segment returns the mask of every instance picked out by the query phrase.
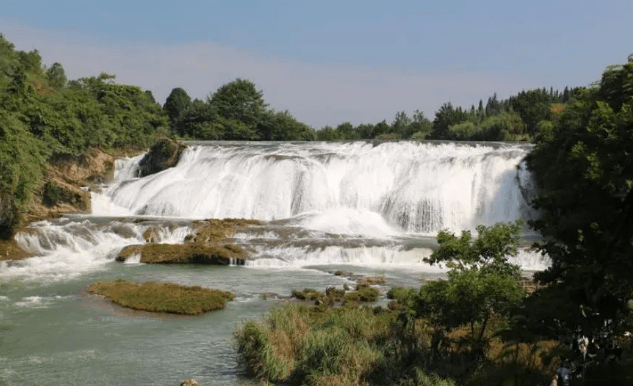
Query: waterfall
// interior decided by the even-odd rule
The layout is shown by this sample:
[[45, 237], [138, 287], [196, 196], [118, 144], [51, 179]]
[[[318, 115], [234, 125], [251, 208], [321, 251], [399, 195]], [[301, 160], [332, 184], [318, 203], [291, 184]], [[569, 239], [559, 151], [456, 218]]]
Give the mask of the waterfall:
[[[242, 218], [264, 220], [266, 224], [233, 236], [231, 241], [254, 251], [246, 265], [252, 267], [297, 267], [344, 264], [367, 266], [407, 266], [431, 272], [443, 269], [429, 266], [422, 261], [436, 247], [435, 236], [439, 230], [448, 229], [457, 232], [477, 226], [528, 218], [532, 215], [528, 202], [533, 188], [532, 179], [523, 162], [530, 145], [414, 142], [410, 141], [375, 143], [358, 141], [346, 143], [198, 143], [188, 146], [176, 167], [139, 179], [137, 171], [141, 156], [116, 160], [114, 180], [99, 193], [92, 193], [92, 216], [68, 216], [57, 220], [34, 223], [15, 237], [19, 245], [36, 257], [18, 262], [0, 263], [0, 276], [21, 276], [66, 278], [104, 268], [124, 246], [147, 243], [143, 233], [152, 228], [153, 242], [180, 244], [191, 231], [190, 220], [213, 218]], [[525, 250], [512, 260], [526, 269], [539, 270], [549, 266], [548, 258]], [[139, 255], [129, 261], [138, 263]]]
[[433, 234], [444, 228], [456, 231], [527, 217], [530, 211], [521, 183], [529, 179], [525, 170], [518, 167], [528, 151], [528, 146], [408, 142], [401, 141], [376, 145], [367, 142], [335, 143], [211, 144], [190, 146], [183, 154], [178, 166], [145, 178], [122, 180], [107, 193], [111, 204], [137, 215], [165, 216], [191, 218], [240, 218], [274, 220], [303, 217], [305, 227], [331, 231], [373, 235], [406, 232]]

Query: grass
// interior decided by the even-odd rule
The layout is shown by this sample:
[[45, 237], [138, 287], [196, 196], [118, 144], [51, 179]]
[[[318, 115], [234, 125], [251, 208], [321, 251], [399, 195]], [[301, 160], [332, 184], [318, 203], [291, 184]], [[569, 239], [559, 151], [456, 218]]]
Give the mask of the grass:
[[[318, 308], [295, 303], [272, 308], [262, 321], [249, 321], [242, 325], [234, 335], [238, 346], [239, 361], [262, 382], [317, 386], [336, 385], [344, 386], [377, 385], [422, 385], [453, 386], [452, 382], [436, 376], [427, 376], [420, 368], [405, 369], [406, 365], [392, 351], [396, 336], [392, 327], [397, 317], [396, 313], [375, 313], [372, 307], [342, 306], [315, 312]], [[433, 384], [427, 380], [435, 380]]]
[[388, 304], [388, 308], [392, 310], [397, 310], [401, 309], [408, 304], [413, 301], [414, 297], [419, 291], [413, 288], [403, 287], [392, 287], [387, 294], [388, 299], [392, 301]]
[[169, 283], [159, 283], [153, 282], [139, 283], [122, 280], [103, 282], [97, 282], [90, 285], [89, 292], [95, 294], [103, 295], [121, 306], [137, 310], [192, 315], [196, 315], [211, 311], [225, 308], [227, 302], [233, 300], [233, 295], [229, 292], [205, 288], [198, 286], [186, 286]]
[[[247, 321], [235, 333], [239, 362], [254, 374], [261, 384], [366, 386], [375, 385], [420, 386], [489, 385], [536, 385], [549, 384], [559, 364], [553, 359], [560, 351], [560, 343], [556, 341], [540, 341], [531, 344], [501, 341], [497, 334], [505, 328], [508, 322], [500, 317], [491, 322], [491, 329], [486, 335], [489, 344], [482, 357], [474, 356], [477, 352], [469, 342], [469, 326], [463, 326], [450, 330], [437, 330], [423, 318], [417, 319], [412, 324], [402, 324], [403, 307], [384, 309], [379, 307], [359, 306], [356, 302], [343, 299], [337, 304], [328, 300], [343, 291], [328, 288], [320, 306], [314, 306], [293, 302], [272, 308], [263, 319]], [[408, 305], [417, 289], [394, 287], [387, 296], [400, 305]], [[366, 285], [359, 285], [356, 291], [345, 293], [346, 297], [352, 294], [376, 290]]]

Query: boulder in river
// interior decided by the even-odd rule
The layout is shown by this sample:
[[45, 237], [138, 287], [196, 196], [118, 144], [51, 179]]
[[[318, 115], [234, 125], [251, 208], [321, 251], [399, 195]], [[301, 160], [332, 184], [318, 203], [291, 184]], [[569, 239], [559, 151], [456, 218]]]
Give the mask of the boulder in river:
[[180, 156], [186, 147], [186, 145], [167, 138], [164, 138], [159, 140], [151, 147], [149, 151], [139, 163], [139, 174], [141, 178], [149, 175], [154, 174], [177, 165], [179, 161]]
[[179, 385], [182, 386], [202, 386], [197, 380], [193, 379], [186, 379]]

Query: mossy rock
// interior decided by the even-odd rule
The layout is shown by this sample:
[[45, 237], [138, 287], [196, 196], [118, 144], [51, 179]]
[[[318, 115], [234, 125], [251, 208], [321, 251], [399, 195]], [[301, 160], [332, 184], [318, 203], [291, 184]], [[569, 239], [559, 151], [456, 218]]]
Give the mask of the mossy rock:
[[42, 203], [48, 207], [51, 207], [62, 204], [70, 204], [83, 211], [86, 211], [90, 209], [90, 194], [75, 186], [59, 181], [53, 182], [48, 180], [44, 185], [42, 191]]
[[172, 167], [176, 166], [179, 161], [180, 157], [186, 147], [187, 146], [176, 141], [166, 138], [164, 138], [157, 141], [139, 163], [139, 175], [143, 177], [154, 174]]
[[232, 264], [243, 265], [248, 257], [248, 253], [244, 248], [239, 245], [227, 243], [219, 245], [189, 244], [152, 244], [127, 246], [120, 251], [116, 260], [122, 263], [135, 254], [141, 254], [140, 262], [150, 264], [196, 264], [227, 265]]
[[186, 237], [185, 242], [202, 243], [210, 244], [219, 242], [231, 236], [241, 229], [253, 225], [260, 225], [261, 221], [256, 220], [238, 219], [208, 219], [210, 220], [195, 221], [192, 226], [193, 230], [194, 230], [192, 234]]
[[313, 289], [307, 288], [306, 288], [301, 291], [297, 290], [293, 290], [292, 293], [292, 297], [296, 298], [300, 300], [314, 301], [315, 300], [322, 299], [325, 295], [321, 292]]
[[356, 290], [352, 292], [346, 293], [344, 298], [346, 302], [373, 302], [377, 301], [379, 297], [379, 293], [378, 289], [372, 287], [366, 286], [361, 286], [359, 285]]
[[373, 277], [362, 277], [359, 281], [360, 284], [372, 285], [383, 284], [385, 283], [385, 278], [382, 276], [375, 276]]
[[229, 292], [205, 288], [198, 286], [187, 286], [170, 283], [159, 283], [153, 282], [139, 283], [122, 280], [97, 282], [90, 285], [89, 292], [93, 294], [103, 295], [115, 303], [128, 308], [145, 311], [194, 315], [225, 308], [227, 302], [233, 300], [234, 296]]

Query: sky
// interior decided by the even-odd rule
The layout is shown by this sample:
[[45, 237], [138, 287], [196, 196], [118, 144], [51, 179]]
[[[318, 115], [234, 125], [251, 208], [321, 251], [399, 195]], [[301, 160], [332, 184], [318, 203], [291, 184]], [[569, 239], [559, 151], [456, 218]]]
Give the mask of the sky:
[[467, 107], [496, 93], [503, 98], [522, 90], [543, 87], [585, 86], [599, 79], [606, 66], [624, 62], [633, 51], [633, 0], [532, 0], [528, 1], [466, 0], [425, 1], [394, 0], [388, 1], [366, 0], [274, 0], [176, 1], [114, 0], [98, 2], [83, 0], [1, 0], [0, 32], [21, 51], [39, 50], [46, 65], [61, 62], [70, 80], [103, 72], [116, 75], [117, 82], [136, 85], [150, 90], [161, 104], [173, 88], [182, 86], [192, 98], [204, 98], [221, 86], [237, 78], [250, 79], [263, 91], [265, 101], [275, 110], [288, 110], [298, 119], [316, 128], [348, 121], [356, 124], [392, 121], [396, 112], [422, 110], [429, 119], [443, 103]]

